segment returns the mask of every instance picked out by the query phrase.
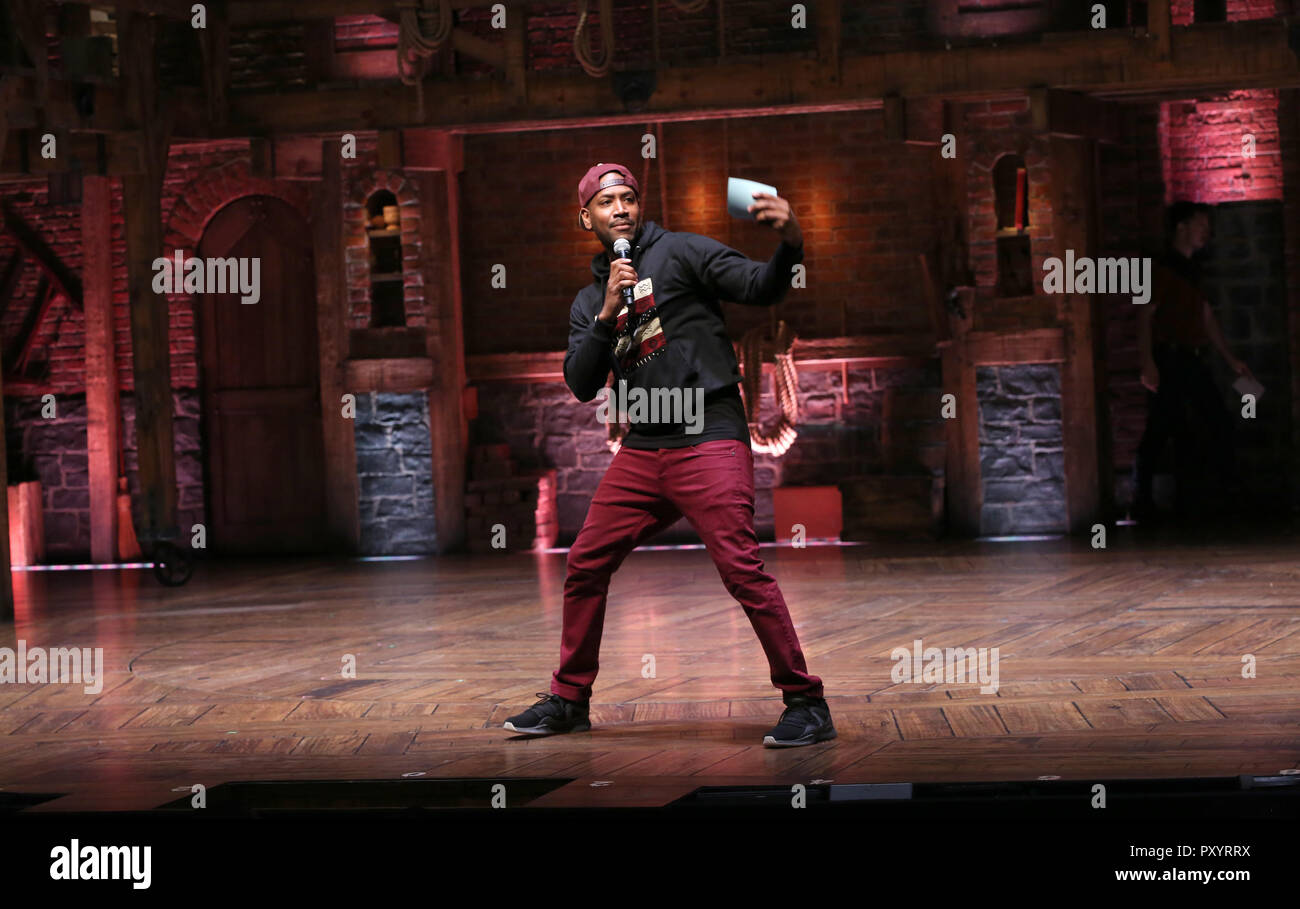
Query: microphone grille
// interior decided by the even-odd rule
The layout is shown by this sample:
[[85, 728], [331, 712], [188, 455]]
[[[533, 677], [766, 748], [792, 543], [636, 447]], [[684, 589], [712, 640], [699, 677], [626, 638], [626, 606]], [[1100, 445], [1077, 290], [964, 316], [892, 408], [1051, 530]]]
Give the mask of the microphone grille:
[[625, 238], [618, 238], [613, 245], [614, 252], [622, 258], [627, 258], [630, 250], [630, 242]]

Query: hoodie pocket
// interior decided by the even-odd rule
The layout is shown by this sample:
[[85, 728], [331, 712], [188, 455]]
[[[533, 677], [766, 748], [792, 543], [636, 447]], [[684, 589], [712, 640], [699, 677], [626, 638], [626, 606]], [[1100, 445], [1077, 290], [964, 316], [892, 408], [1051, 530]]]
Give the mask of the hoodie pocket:
[[667, 343], [678, 367], [677, 374], [681, 379], [680, 385], [685, 386], [698, 379], [699, 369], [692, 363], [684, 349], [681, 340], [668, 337]]

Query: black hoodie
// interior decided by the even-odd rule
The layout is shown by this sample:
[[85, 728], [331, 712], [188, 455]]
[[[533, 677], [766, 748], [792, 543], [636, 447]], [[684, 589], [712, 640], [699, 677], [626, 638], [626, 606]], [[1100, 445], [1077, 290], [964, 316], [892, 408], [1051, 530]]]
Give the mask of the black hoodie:
[[803, 260], [803, 249], [781, 242], [768, 263], [754, 262], [736, 250], [701, 234], [667, 231], [651, 221], [646, 221], [634, 239], [631, 260], [639, 280], [631, 323], [626, 307], [621, 308], [614, 328], [596, 318], [602, 308], [610, 270], [610, 256], [603, 250], [592, 259], [593, 281], [578, 292], [571, 306], [569, 343], [564, 362], [565, 381], [580, 402], [593, 400], [611, 372], [629, 388], [703, 388], [706, 404], [703, 434], [685, 434], [683, 426], [635, 424], [623, 444], [635, 448], [677, 447], [721, 437], [750, 441], [737, 386], [741, 378], [733, 344], [728, 337], [719, 300], [767, 307], [782, 301], [791, 284], [792, 267]]

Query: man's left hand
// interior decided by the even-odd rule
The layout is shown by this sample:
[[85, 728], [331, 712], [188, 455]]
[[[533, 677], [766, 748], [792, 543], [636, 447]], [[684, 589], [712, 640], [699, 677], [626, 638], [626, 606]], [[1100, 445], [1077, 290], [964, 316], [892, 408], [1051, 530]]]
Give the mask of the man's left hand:
[[787, 244], [797, 247], [802, 245], [802, 235], [793, 210], [788, 200], [769, 193], [758, 192], [753, 194], [755, 202], [748, 207], [749, 212], [754, 212], [757, 222], [768, 224], [778, 231]]

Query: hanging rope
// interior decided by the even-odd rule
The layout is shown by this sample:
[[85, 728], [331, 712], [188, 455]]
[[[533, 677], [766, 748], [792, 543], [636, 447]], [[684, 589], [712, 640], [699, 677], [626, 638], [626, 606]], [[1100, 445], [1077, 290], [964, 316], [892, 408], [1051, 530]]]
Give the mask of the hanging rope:
[[[760, 424], [763, 328], [758, 326], [745, 333], [740, 342], [743, 398], [753, 451], [781, 458], [797, 438], [796, 425], [799, 419], [798, 378], [792, 352], [796, 337], [782, 320], [776, 332], [773, 385], [780, 415], [772, 431], [764, 432]], [[617, 412], [611, 411], [614, 420], [608, 424], [606, 445], [610, 452], [617, 454], [628, 428], [617, 420]]]
[[763, 330], [760, 326], [749, 330], [741, 339], [741, 351], [742, 385], [753, 451], [780, 457], [788, 450], [797, 436], [796, 424], [799, 416], [797, 371], [794, 365], [792, 351], [795, 335], [788, 330], [785, 322], [781, 321], [775, 337], [775, 368], [773, 376], [774, 393], [781, 413], [771, 433], [763, 432], [760, 423]]
[[[429, 71], [430, 60], [449, 39], [452, 31], [452, 10], [447, 0], [399, 0], [399, 31], [397, 53], [397, 64], [399, 76], [404, 84], [416, 86], [420, 119], [424, 118], [423, 83]], [[437, 12], [432, 9], [436, 2]]]
[[578, 0], [579, 17], [573, 43], [575, 55], [585, 72], [590, 76], [597, 78], [603, 77], [609, 74], [614, 40], [612, 20], [612, 7], [608, 0], [601, 0], [600, 45], [598, 55], [594, 55], [589, 46], [590, 42], [584, 32], [588, 15], [588, 0]]

